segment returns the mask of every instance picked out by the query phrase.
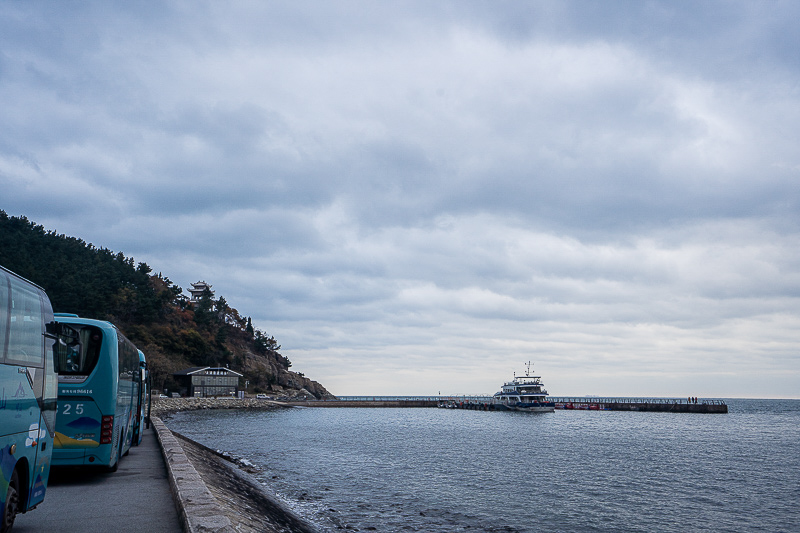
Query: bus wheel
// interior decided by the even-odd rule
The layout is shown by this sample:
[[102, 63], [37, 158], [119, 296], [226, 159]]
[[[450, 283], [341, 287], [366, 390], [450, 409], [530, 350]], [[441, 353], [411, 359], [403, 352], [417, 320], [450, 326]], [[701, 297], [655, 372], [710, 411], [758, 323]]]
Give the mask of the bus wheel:
[[2, 523], [0, 523], [0, 533], [6, 533], [10, 531], [14, 523], [16, 516], [19, 511], [19, 481], [17, 472], [15, 470], [8, 486], [5, 502], [2, 515]]
[[121, 453], [122, 445], [122, 440], [120, 440], [120, 445], [117, 453], [116, 460], [116, 461], [113, 466], [109, 467], [108, 467], [107, 471], [112, 473], [117, 471], [118, 470], [122, 455]]

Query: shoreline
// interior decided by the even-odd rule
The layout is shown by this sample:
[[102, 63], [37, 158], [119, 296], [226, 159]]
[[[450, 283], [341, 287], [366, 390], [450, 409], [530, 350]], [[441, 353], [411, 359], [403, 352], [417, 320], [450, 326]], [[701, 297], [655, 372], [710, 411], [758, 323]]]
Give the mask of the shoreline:
[[153, 401], [152, 420], [168, 471], [174, 499], [186, 531], [190, 533], [206, 531], [248, 533], [317, 533], [317, 529], [285, 505], [270, 489], [250, 474], [259, 471], [255, 467], [237, 462], [230, 457], [169, 429], [165, 422], [175, 413], [189, 410], [230, 409], [272, 410], [289, 407], [280, 403], [267, 400], [219, 398], [160, 398]]

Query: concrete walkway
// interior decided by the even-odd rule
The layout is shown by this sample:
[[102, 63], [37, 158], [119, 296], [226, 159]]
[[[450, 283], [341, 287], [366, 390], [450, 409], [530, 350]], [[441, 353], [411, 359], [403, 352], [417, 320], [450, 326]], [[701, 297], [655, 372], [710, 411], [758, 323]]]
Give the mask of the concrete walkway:
[[183, 530], [170, 487], [167, 469], [153, 427], [145, 431], [142, 443], [137, 447], [132, 447], [129, 455], [123, 458], [116, 473], [107, 473], [84, 469], [70, 468], [52, 469], [44, 502], [32, 511], [17, 517], [12, 533], [37, 533], [45, 531], [57, 533], [134, 533], [179, 533]]

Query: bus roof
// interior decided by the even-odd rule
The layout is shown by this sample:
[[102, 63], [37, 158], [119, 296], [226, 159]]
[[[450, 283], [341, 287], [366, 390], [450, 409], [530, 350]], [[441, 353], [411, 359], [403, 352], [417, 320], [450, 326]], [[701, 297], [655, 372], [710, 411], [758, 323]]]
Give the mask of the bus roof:
[[111, 322], [103, 320], [84, 318], [72, 313], [58, 313], [53, 315], [56, 317], [56, 321], [67, 324], [76, 324], [93, 325], [104, 329], [108, 329], [110, 328], [119, 331], [117, 327]]
[[42, 287], [35, 283], [6, 268], [1, 265], [0, 264], [0, 269], [1, 269], [6, 272], [23, 281], [30, 284], [43, 291], [45, 290]]

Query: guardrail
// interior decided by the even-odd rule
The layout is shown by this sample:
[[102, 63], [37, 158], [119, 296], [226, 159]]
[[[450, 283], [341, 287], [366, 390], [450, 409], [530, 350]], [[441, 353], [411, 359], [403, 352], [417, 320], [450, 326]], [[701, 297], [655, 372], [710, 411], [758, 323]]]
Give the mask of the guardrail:
[[[686, 398], [663, 398], [629, 397], [562, 397], [548, 396], [546, 400], [558, 403], [590, 403], [607, 404], [618, 403], [651, 404], [682, 404], [725, 405], [725, 401], [718, 399], [706, 399], [698, 398], [696, 403]], [[493, 396], [475, 395], [448, 396], [439, 395], [435, 396], [340, 396], [335, 399], [319, 400], [328, 402], [345, 401], [361, 401], [370, 402], [389, 401], [393, 402], [404, 401], [433, 401], [437, 402], [462, 401], [470, 401], [487, 402], [492, 401]]]
[[402, 401], [431, 401], [436, 402], [440, 401], [473, 400], [491, 400], [492, 396], [481, 396], [477, 395], [469, 396], [446, 396], [438, 395], [436, 396], [339, 396], [335, 399], [327, 400], [322, 401], [367, 401], [371, 402], [384, 401], [389, 401], [393, 402]]
[[[701, 413], [728, 413], [728, 408], [724, 401], [716, 399], [698, 399], [696, 403], [688, 398], [596, 397], [548, 397], [546, 401], [554, 403], [555, 409], [576, 410], [629, 411]], [[506, 408], [497, 402], [490, 396], [343, 396], [335, 399], [293, 401], [281, 402], [286, 405], [309, 407], [369, 408], [396, 407], [408, 408], [417, 407], [453, 407], [461, 409], [502, 410]]]
[[691, 401], [687, 398], [657, 398], [635, 397], [559, 397], [549, 396], [547, 400], [559, 403], [585, 403], [608, 404], [620, 404], [624, 403], [633, 404], [668, 404], [699, 405], [726, 405], [724, 401], [719, 399], [708, 399], [698, 398], [697, 402]]

